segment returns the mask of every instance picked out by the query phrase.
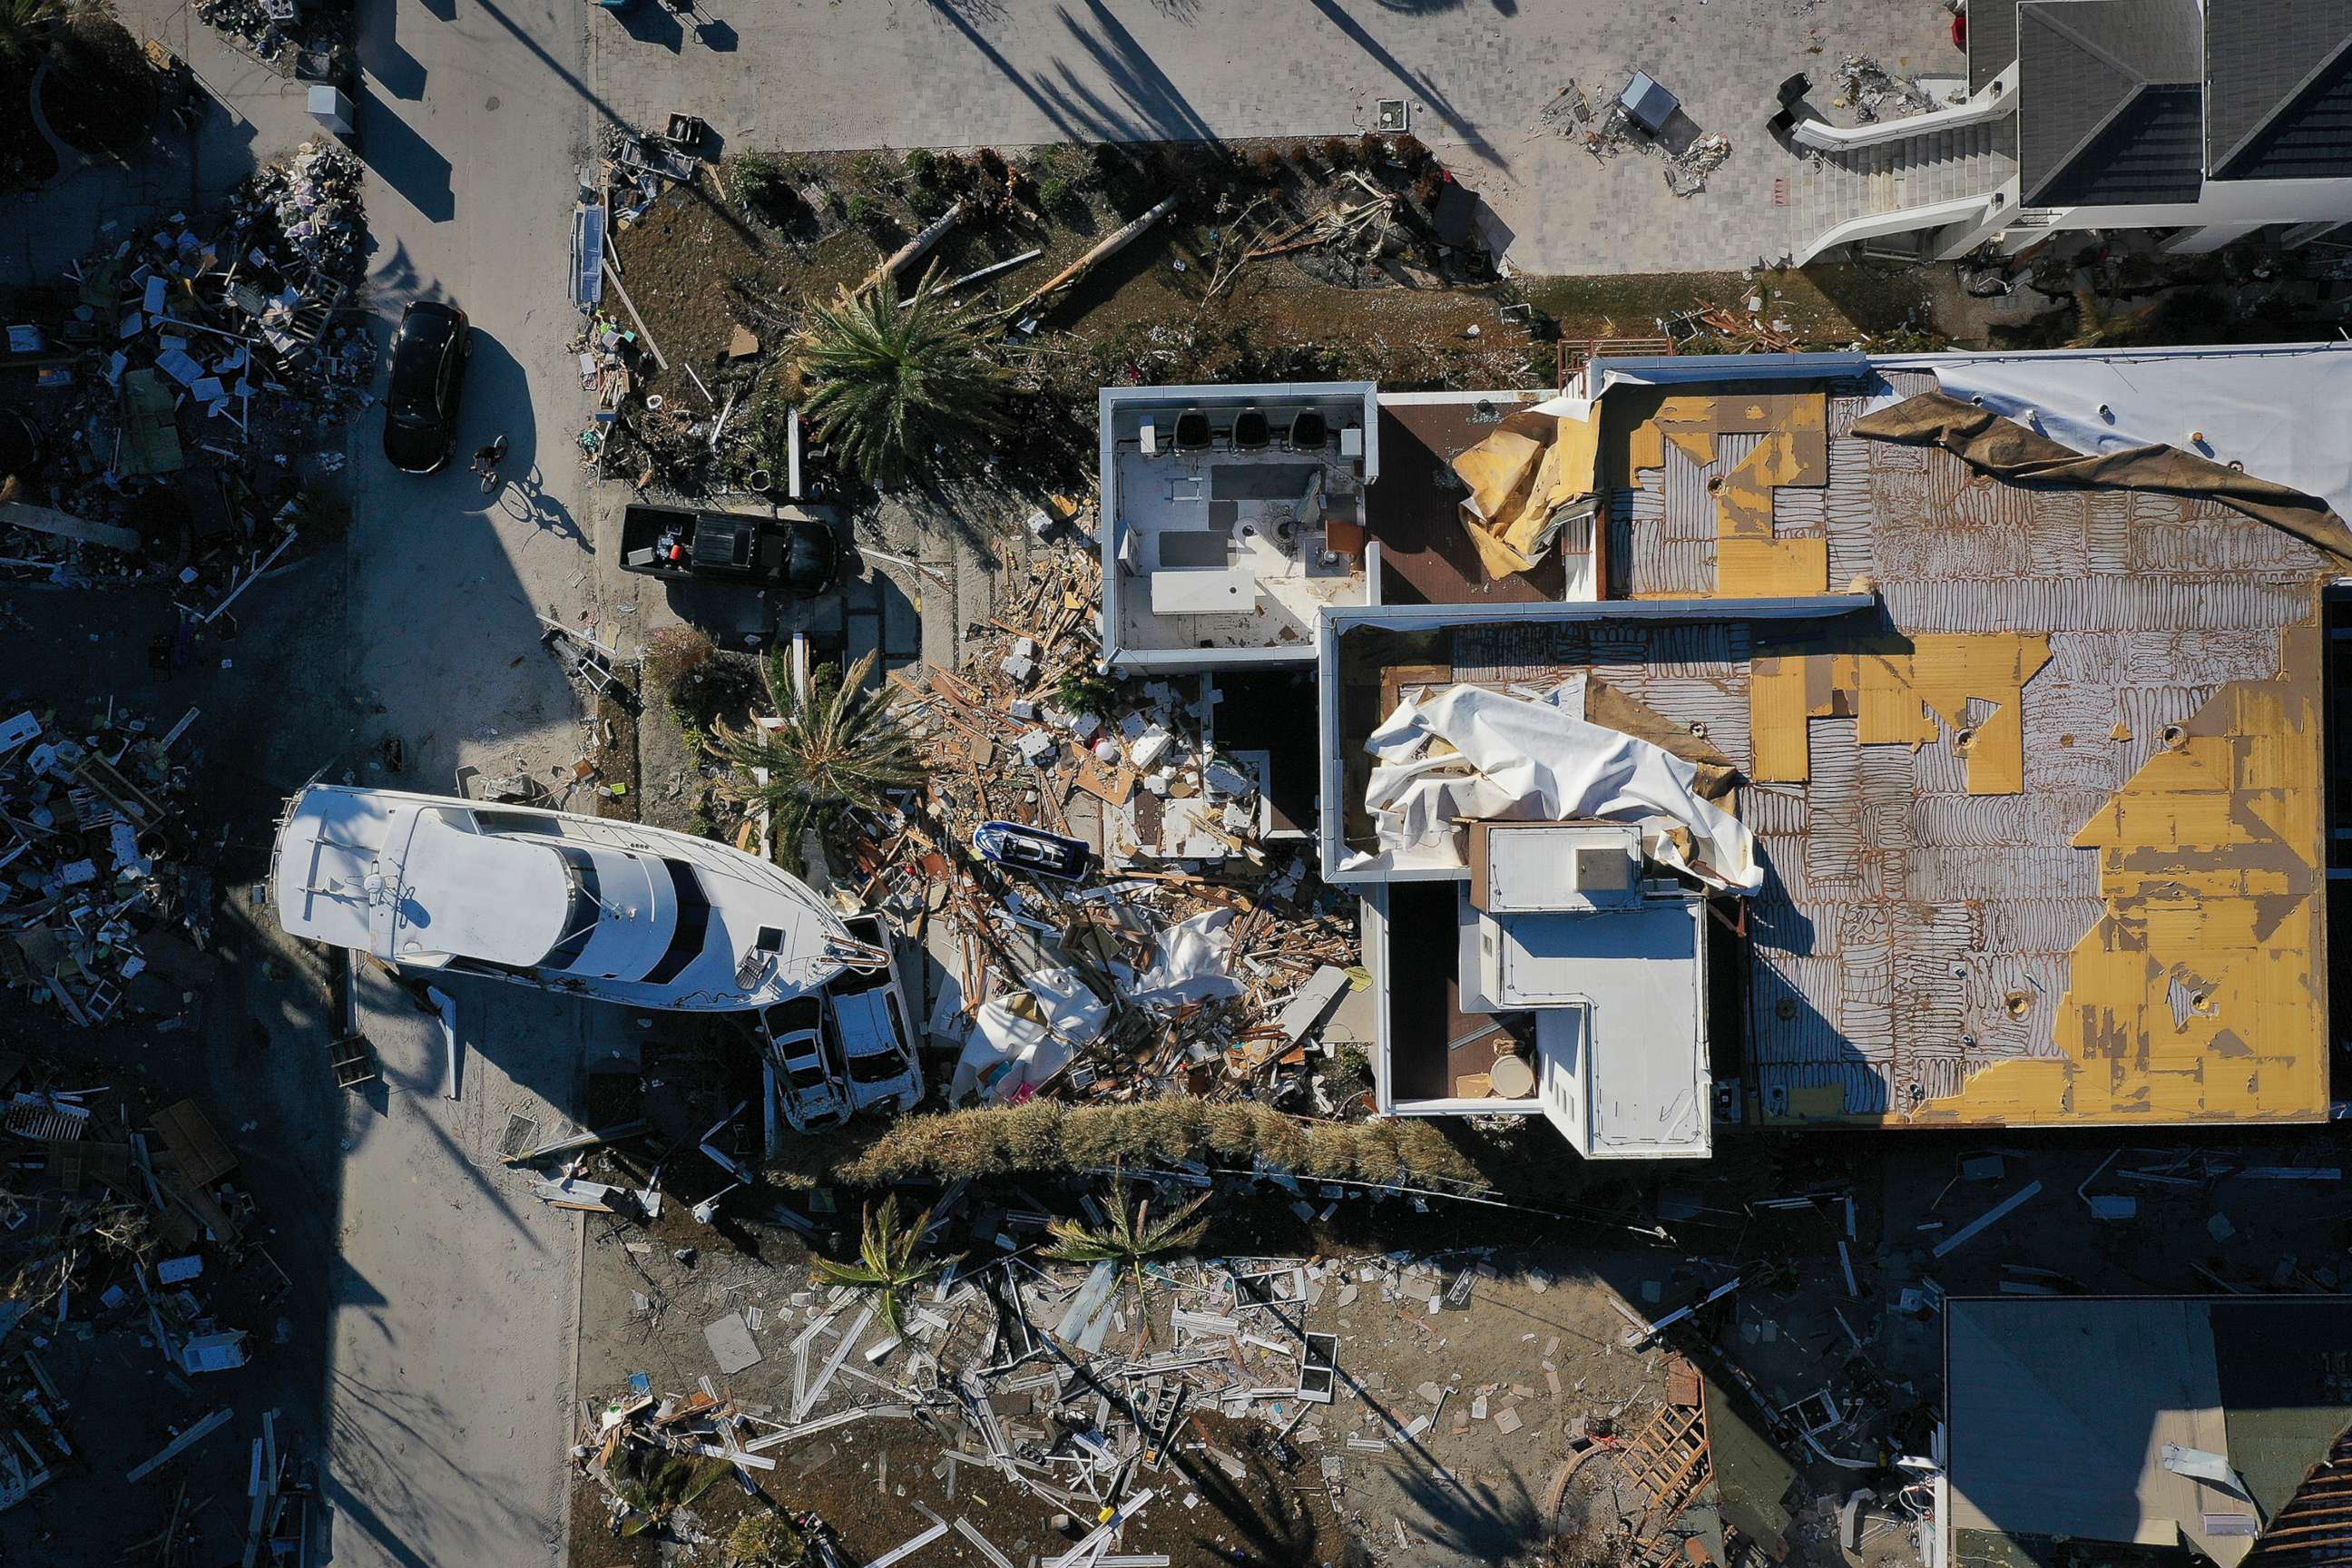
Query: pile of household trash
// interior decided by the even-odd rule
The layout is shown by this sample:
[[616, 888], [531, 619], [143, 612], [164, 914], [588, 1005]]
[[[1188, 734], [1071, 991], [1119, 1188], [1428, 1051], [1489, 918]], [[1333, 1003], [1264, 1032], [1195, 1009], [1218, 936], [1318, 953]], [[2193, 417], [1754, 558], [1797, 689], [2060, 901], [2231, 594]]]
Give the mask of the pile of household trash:
[[67, 727], [29, 710], [0, 718], [0, 981], [19, 1010], [44, 1009], [82, 1027], [102, 1023], [121, 1010], [151, 962], [143, 942], [157, 929], [169, 930], [201, 949], [208, 941], [214, 900], [211, 874], [189, 859], [190, 844], [178, 816], [185, 770], [176, 751], [198, 713], [194, 710], [163, 731], [146, 720], [119, 713], [87, 727]]
[[353, 11], [346, 0], [195, 0], [194, 11], [201, 19], [250, 54], [286, 75], [307, 80], [331, 82], [347, 80], [355, 68]]
[[309, 484], [341, 468], [342, 423], [371, 402], [373, 349], [350, 296], [364, 268], [366, 235], [356, 159], [323, 139], [250, 177], [220, 210], [173, 216], [128, 233], [110, 221], [104, 245], [68, 270], [69, 289], [44, 318], [11, 325], [6, 361], [36, 371], [32, 399], [0, 427], [0, 573], [79, 587], [170, 577], [184, 620], [205, 628], [291, 547], [310, 514]]

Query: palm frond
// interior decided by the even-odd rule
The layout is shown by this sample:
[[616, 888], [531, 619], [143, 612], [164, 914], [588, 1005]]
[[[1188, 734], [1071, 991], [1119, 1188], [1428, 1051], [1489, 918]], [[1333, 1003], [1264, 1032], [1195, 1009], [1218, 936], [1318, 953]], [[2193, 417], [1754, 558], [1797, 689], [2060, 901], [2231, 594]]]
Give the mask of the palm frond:
[[769, 811], [775, 842], [795, 846], [808, 827], [825, 829], [849, 809], [882, 810], [889, 791], [919, 782], [923, 775], [910, 740], [898, 725], [883, 692], [865, 689], [877, 658], [868, 652], [845, 675], [831, 664], [814, 672], [805, 701], [793, 692], [787, 670], [771, 667], [763, 670], [782, 723], [740, 729], [719, 720], [711, 727], [711, 750], [736, 771], [720, 787], [730, 799]]
[[893, 1333], [900, 1331], [906, 1294], [949, 1266], [953, 1258], [918, 1259], [933, 1212], [927, 1209], [909, 1225], [900, 1226], [896, 1194], [877, 1208], [869, 1205], [863, 1212], [858, 1257], [842, 1263], [821, 1258], [813, 1260], [815, 1273], [829, 1283], [876, 1293], [882, 1319]]
[[1065, 1262], [1112, 1262], [1128, 1271], [1139, 1293], [1142, 1288], [1144, 1264], [1154, 1257], [1188, 1250], [1202, 1241], [1211, 1222], [1202, 1214], [1214, 1194], [1205, 1191], [1174, 1213], [1153, 1216], [1148, 1194], [1130, 1204], [1117, 1178], [1102, 1201], [1108, 1220], [1099, 1226], [1066, 1217], [1051, 1220], [1047, 1227], [1054, 1241], [1043, 1250], [1045, 1257]]
[[0, 0], [0, 58], [12, 59], [29, 58], [42, 52], [67, 16], [67, 7], [58, 0]]
[[837, 446], [869, 483], [893, 484], [928, 459], [933, 448], [1009, 427], [1000, 409], [1009, 378], [985, 358], [982, 342], [938, 287], [935, 268], [903, 304], [894, 279], [856, 296], [844, 289], [833, 305], [815, 307], [814, 323], [799, 342], [798, 371], [812, 388], [803, 410], [823, 440]]

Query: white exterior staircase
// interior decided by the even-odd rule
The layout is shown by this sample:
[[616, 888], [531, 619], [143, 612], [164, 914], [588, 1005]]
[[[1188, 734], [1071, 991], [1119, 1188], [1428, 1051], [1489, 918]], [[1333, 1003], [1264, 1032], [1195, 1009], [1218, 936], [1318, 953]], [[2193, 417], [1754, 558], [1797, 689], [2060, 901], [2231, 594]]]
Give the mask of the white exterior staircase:
[[1795, 264], [1802, 266], [1831, 248], [1858, 240], [1960, 222], [1979, 216], [1996, 195], [2004, 193], [2017, 175], [2014, 114], [1958, 125], [1947, 125], [1845, 150], [1811, 152], [1793, 179], [1790, 201], [1797, 214]]

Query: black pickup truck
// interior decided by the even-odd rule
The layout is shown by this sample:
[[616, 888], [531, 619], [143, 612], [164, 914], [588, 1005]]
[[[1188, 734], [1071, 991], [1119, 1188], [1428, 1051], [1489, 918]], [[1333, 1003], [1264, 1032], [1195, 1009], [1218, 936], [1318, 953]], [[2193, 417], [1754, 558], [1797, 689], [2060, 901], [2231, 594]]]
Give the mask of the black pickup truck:
[[646, 504], [625, 506], [621, 531], [622, 569], [670, 581], [711, 581], [779, 589], [793, 597], [817, 597], [834, 585], [841, 565], [841, 546], [829, 509], [788, 504], [775, 516], [713, 511]]

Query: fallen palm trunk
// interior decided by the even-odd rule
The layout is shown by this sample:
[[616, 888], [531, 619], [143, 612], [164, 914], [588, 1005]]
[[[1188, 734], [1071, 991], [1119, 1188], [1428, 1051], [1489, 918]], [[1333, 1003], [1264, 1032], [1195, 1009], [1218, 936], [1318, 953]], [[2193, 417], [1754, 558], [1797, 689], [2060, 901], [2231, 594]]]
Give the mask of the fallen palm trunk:
[[879, 264], [861, 286], [860, 291], [876, 287], [887, 279], [895, 278], [901, 270], [924, 256], [961, 222], [965, 211], [965, 204], [960, 197], [941, 215]]
[[1092, 268], [1129, 244], [1173, 209], [1180, 198], [1172, 193], [1142, 215], [1121, 226], [1083, 254], [1067, 268], [1005, 311], [1007, 318], [1016, 319], [1049, 297], [1082, 279]]

